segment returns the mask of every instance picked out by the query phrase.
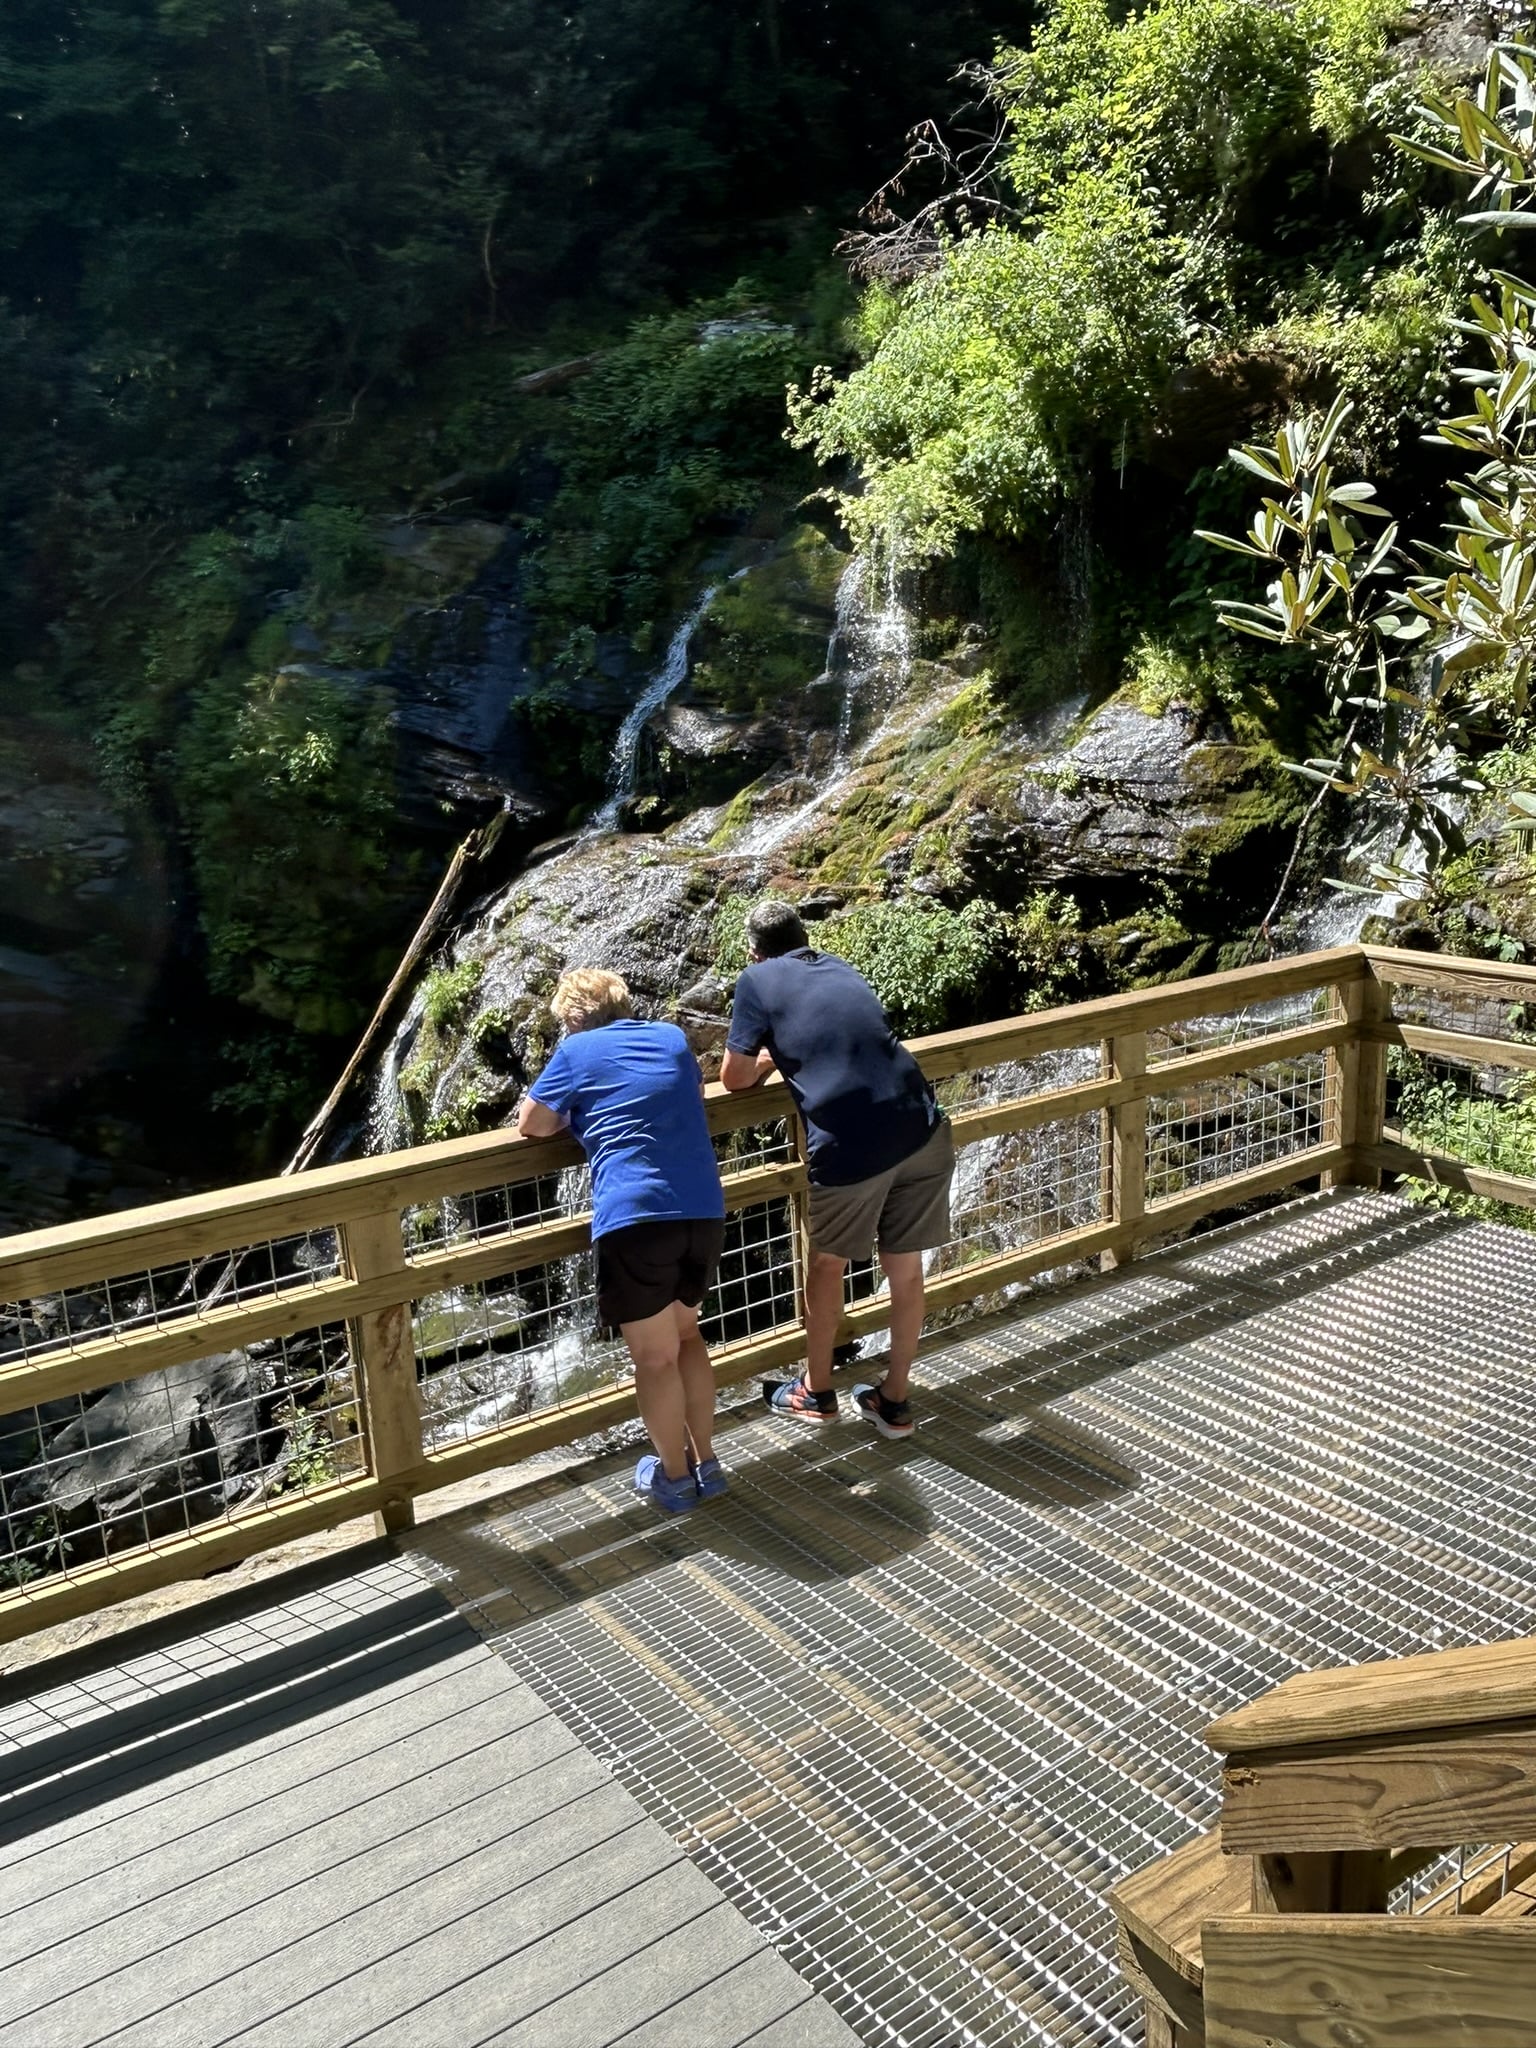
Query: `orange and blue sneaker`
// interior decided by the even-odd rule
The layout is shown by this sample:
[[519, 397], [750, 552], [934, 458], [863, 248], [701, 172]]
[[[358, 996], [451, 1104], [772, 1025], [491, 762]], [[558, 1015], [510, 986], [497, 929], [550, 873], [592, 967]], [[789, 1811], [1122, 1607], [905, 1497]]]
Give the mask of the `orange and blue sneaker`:
[[810, 1389], [803, 1375], [795, 1380], [778, 1382], [766, 1381], [762, 1383], [763, 1400], [771, 1412], [785, 1418], [812, 1424], [831, 1424], [839, 1418], [836, 1391], [817, 1392]]
[[885, 1395], [881, 1386], [862, 1384], [853, 1387], [852, 1398], [856, 1410], [873, 1424], [884, 1437], [895, 1439], [907, 1438], [914, 1433], [915, 1427], [909, 1401], [891, 1402]]

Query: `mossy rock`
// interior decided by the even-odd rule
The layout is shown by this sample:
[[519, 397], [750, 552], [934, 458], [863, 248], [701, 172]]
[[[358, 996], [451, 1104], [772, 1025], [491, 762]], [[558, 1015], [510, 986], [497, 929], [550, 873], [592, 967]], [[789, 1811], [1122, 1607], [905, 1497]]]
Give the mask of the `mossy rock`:
[[837, 588], [849, 560], [816, 527], [803, 523], [786, 535], [767, 562], [726, 583], [714, 600], [695, 637], [690, 696], [734, 712], [762, 712], [791, 707], [831, 725], [839, 711], [836, 693], [829, 689], [807, 699], [806, 689], [824, 670], [827, 644], [835, 623]]

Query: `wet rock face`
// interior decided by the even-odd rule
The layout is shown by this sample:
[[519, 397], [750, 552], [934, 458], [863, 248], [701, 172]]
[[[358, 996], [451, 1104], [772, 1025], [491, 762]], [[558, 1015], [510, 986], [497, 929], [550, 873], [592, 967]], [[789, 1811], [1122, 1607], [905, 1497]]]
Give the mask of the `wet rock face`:
[[[1252, 735], [1240, 745], [1220, 713], [1174, 703], [1159, 717], [1118, 696], [1092, 709], [1081, 696], [1022, 719], [992, 692], [973, 632], [962, 631], [943, 659], [921, 658], [897, 593], [801, 533], [792, 548], [731, 582], [725, 624], [700, 610], [690, 665], [642, 732], [633, 793], [582, 833], [554, 846], [481, 912], [424, 985], [378, 1079], [373, 1149], [485, 1128], [505, 1119], [556, 1043], [547, 1001], [561, 971], [599, 965], [623, 974], [642, 1014], [676, 1018], [706, 1061], [722, 1047], [746, 904], [774, 892], [839, 917], [877, 900], [957, 910], [979, 896], [1001, 914], [1057, 915], [1047, 892], [1065, 889], [1082, 911], [1082, 941], [1094, 954], [1082, 991], [1188, 968], [1240, 930], [1244, 915], [1223, 898], [1218, 866], [1257, 848], [1248, 880], [1257, 889], [1267, 877], [1277, 823], [1295, 797], [1276, 798], [1274, 750]], [[797, 593], [784, 646], [806, 636], [807, 590], [833, 591], [834, 628], [810, 677], [803, 645], [799, 696], [732, 702], [731, 648], [771, 644], [763, 621], [782, 614], [785, 586]], [[445, 993], [466, 990], [449, 1015]], [[998, 972], [1019, 973], [1012, 954]]]
[[[40, 1461], [11, 1474], [6, 1491], [17, 1549], [26, 1551], [26, 1518], [33, 1517], [75, 1539], [70, 1554], [89, 1556], [177, 1532], [222, 1512], [249, 1491], [262, 1466], [262, 1373], [245, 1353], [233, 1351], [111, 1387], [83, 1404], [52, 1404], [52, 1411], [33, 1411]], [[74, 1409], [71, 1419], [53, 1427], [58, 1408]], [[7, 1421], [13, 1433], [20, 1417]]]
[[[220, 1353], [0, 1417], [0, 1542], [19, 1558], [23, 1578], [82, 1562], [217, 1518], [257, 1494], [279, 1492], [300, 1480], [330, 1475], [336, 1464], [331, 1412], [347, 1426], [351, 1365], [343, 1333], [336, 1327]], [[0, 1359], [42, 1358], [65, 1337], [88, 1338], [186, 1309], [188, 1290], [210, 1300], [229, 1272], [223, 1261], [205, 1261], [186, 1276], [129, 1300], [121, 1291], [87, 1287], [0, 1308]], [[321, 1262], [334, 1255], [327, 1238], [307, 1241]]]
[[1211, 789], [1210, 759], [1213, 748], [1230, 746], [1230, 736], [1176, 703], [1161, 717], [1152, 717], [1128, 704], [1111, 702], [1094, 715], [1074, 744], [1027, 767], [1016, 796], [1022, 840], [1019, 850], [1042, 879], [1191, 873], [1191, 834], [1216, 829], [1221, 817]]

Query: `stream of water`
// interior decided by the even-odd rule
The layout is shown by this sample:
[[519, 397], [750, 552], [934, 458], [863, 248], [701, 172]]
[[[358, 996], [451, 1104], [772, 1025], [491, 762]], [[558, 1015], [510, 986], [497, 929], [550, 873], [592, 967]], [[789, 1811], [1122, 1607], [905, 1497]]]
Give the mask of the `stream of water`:
[[585, 829], [584, 836], [617, 830], [625, 803], [636, 794], [640, 740], [649, 721], [661, 710], [688, 677], [691, 639], [720, 586], [711, 583], [675, 630], [663, 660], [622, 722], [614, 743], [609, 774], [609, 794]]
[[733, 849], [742, 854], [774, 852], [805, 826], [845, 778], [853, 764], [855, 721], [878, 692], [887, 701], [900, 695], [911, 671], [911, 623], [899, 596], [894, 566], [887, 565], [877, 605], [870, 598], [870, 567], [866, 557], [854, 555], [840, 578], [823, 673], [809, 686], [838, 681], [842, 687], [834, 755], [811, 796], [788, 813], [768, 813], [745, 831]]

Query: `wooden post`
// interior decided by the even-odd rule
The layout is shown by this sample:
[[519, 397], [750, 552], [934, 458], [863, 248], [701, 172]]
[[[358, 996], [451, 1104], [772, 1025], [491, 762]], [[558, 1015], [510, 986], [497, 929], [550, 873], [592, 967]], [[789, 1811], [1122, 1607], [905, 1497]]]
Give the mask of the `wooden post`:
[[[391, 1475], [419, 1466], [423, 1456], [420, 1406], [410, 1300], [406, 1299], [354, 1319], [349, 1326], [366, 1427], [372, 1475], [387, 1485]], [[408, 1296], [409, 1285], [399, 1211], [395, 1210], [347, 1223], [343, 1228], [345, 1262], [354, 1280], [372, 1280], [399, 1274], [402, 1296]], [[380, 1535], [393, 1533], [415, 1525], [414, 1501], [406, 1492], [386, 1496], [375, 1518]]]
[[1353, 1027], [1353, 1037], [1327, 1054], [1330, 1096], [1328, 1141], [1347, 1147], [1351, 1156], [1342, 1167], [1321, 1177], [1324, 1188], [1347, 1184], [1379, 1186], [1380, 1172], [1361, 1166], [1358, 1154], [1381, 1143], [1384, 1122], [1387, 1046], [1368, 1036], [1374, 1028], [1386, 1022], [1390, 1011], [1390, 989], [1372, 974], [1343, 985], [1339, 992], [1346, 1022]]
[[1263, 1855], [1253, 1857], [1252, 1910], [1258, 1914], [1324, 1913], [1384, 1913], [1392, 1879], [1391, 1856], [1369, 1851], [1360, 1853], [1319, 1852]]
[[[1110, 1219], [1117, 1223], [1135, 1225], [1145, 1216], [1145, 1185], [1147, 1108], [1145, 1095], [1113, 1105], [1107, 1113], [1108, 1131], [1107, 1163]], [[1147, 1072], [1147, 1045], [1145, 1032], [1136, 1032], [1105, 1041], [1107, 1070], [1113, 1079], [1140, 1079]], [[1135, 1257], [1135, 1243], [1103, 1253], [1102, 1263], [1107, 1271]]]

